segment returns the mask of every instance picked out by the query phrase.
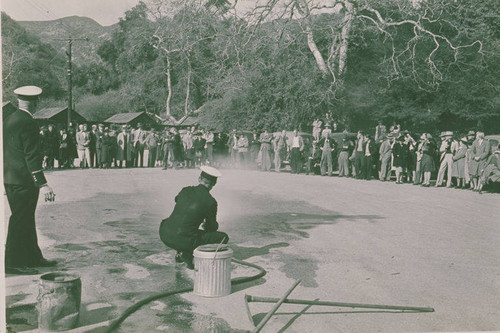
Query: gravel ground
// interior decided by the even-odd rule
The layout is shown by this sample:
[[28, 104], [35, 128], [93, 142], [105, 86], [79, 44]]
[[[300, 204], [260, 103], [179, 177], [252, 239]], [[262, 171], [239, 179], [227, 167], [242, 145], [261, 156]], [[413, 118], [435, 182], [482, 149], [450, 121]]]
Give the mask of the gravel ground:
[[[267, 270], [267, 275], [260, 280], [235, 287], [230, 295], [222, 298], [205, 298], [189, 293], [158, 300], [147, 305], [126, 320], [119, 330], [127, 332], [244, 332], [253, 328], [245, 310], [244, 294], [279, 298], [297, 279], [302, 281], [289, 298], [342, 302], [434, 307], [435, 313], [418, 313], [350, 308], [295, 305], [283, 305], [264, 328], [263, 332], [363, 332], [472, 331], [500, 330], [500, 223], [500, 195], [442, 188], [433, 188], [340, 178], [222, 169], [223, 177], [211, 192], [219, 204], [218, 219], [222, 230], [229, 234], [234, 257], [258, 264]], [[174, 252], [163, 245], [158, 236], [159, 222], [172, 212], [175, 196], [183, 186], [197, 184], [197, 170], [164, 170], [156, 169], [85, 170], [67, 170], [48, 173], [47, 177], [57, 195], [56, 203], [39, 202], [37, 216], [40, 244], [46, 257], [59, 260], [58, 269], [78, 273], [82, 281], [82, 305], [79, 331], [101, 332], [106, 323], [138, 300], [158, 292], [192, 285], [193, 273], [173, 260]], [[10, 276], [6, 277], [7, 295], [7, 325], [10, 331], [31, 331], [37, 328], [36, 300], [39, 276]], [[250, 303], [254, 321], [260, 320], [273, 304]], [[255, 274], [253, 270], [233, 264], [233, 276]]]

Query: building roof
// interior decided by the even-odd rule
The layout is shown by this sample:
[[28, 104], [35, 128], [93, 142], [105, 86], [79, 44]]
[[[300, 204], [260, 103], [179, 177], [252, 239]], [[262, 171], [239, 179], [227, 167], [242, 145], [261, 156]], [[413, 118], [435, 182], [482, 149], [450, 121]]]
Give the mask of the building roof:
[[133, 120], [145, 113], [146, 112], [136, 112], [134, 113], [119, 113], [112, 116], [104, 121], [105, 122], [121, 124], [125, 124], [128, 123]]
[[[52, 121], [61, 123], [67, 121], [67, 113], [68, 107], [55, 107], [53, 108], [47, 108], [41, 109], [34, 114], [32, 118], [42, 121]], [[85, 122], [88, 120], [73, 109], [71, 112], [71, 120], [79, 122]]]
[[182, 123], [183, 126], [192, 126], [200, 123], [200, 118], [196, 116], [190, 116], [186, 118]]
[[196, 115], [190, 115], [187, 117], [181, 122], [177, 124], [175, 124], [169, 119], [168, 119], [163, 122], [164, 125], [171, 126], [191, 126], [196, 125], [200, 123], [200, 117]]
[[41, 109], [34, 114], [33, 117], [33, 118], [38, 119], [49, 119], [58, 114], [64, 111], [67, 111], [67, 107], [61, 108], [63, 107], [58, 107], [54, 108], [47, 108]]

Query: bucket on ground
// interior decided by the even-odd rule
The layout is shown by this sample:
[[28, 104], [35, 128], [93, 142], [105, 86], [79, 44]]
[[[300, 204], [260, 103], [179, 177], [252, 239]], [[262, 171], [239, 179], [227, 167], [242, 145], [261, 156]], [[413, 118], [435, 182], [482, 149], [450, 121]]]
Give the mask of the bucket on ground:
[[229, 295], [231, 292], [231, 260], [233, 251], [225, 245], [209, 244], [197, 247], [193, 252], [195, 269], [194, 276], [194, 286], [193, 293], [200, 296], [209, 297], [219, 297]]
[[40, 277], [38, 301], [38, 329], [44, 331], [60, 331], [72, 329], [77, 327], [80, 313], [81, 295], [81, 281], [79, 275], [57, 272], [44, 274]]

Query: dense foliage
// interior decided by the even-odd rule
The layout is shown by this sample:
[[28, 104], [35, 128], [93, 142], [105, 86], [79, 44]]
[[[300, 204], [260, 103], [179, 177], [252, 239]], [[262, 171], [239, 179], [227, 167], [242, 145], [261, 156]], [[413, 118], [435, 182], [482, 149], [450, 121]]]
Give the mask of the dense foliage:
[[53, 99], [61, 99], [65, 97], [64, 85], [65, 87], [64, 74], [65, 59], [63, 54], [59, 54], [51, 45], [41, 42], [39, 38], [29, 33], [16, 22], [7, 15], [2, 12], [1, 18], [2, 40], [2, 74], [3, 96], [4, 101], [14, 101], [15, 97], [12, 92], [15, 88], [25, 85], [36, 85], [42, 88], [46, 97]]
[[[385, 33], [362, 16], [371, 17], [371, 13], [360, 7], [351, 29], [345, 71], [338, 81], [334, 82], [318, 69], [299, 20], [283, 18], [251, 24], [245, 19], [228, 14], [227, 1], [208, 1], [206, 6], [198, 6], [190, 1], [176, 2], [163, 13], [152, 4], [167, 3], [159, 0], [146, 4], [142, 2], [125, 14], [109, 40], [102, 41], [97, 49], [100, 61], [75, 65], [75, 100], [78, 112], [100, 121], [113, 113], [147, 111], [164, 116], [167, 104], [174, 116], [180, 118], [186, 112], [200, 110], [205, 123], [220, 130], [235, 128], [260, 130], [298, 127], [308, 131], [313, 120], [329, 112], [349, 129], [373, 128], [379, 119], [389, 125], [396, 121], [406, 128], [418, 131], [461, 130], [480, 127], [489, 132], [500, 132], [500, 103], [498, 78], [500, 74], [500, 3], [494, 0], [426, 1], [426, 6], [436, 8], [423, 27], [440, 33], [456, 45], [467, 45], [480, 39], [482, 48], [477, 45], [454, 52], [449, 48], [441, 47], [429, 57], [434, 47], [432, 38], [420, 37], [415, 43], [413, 28], [406, 26], [388, 26]], [[50, 86], [50, 97], [63, 98], [61, 84], [54, 73], [60, 70], [63, 58], [44, 68], [44, 64], [55, 53], [47, 46], [40, 46], [35, 37], [20, 38], [21, 30], [11, 28], [16, 22], [2, 19], [2, 36], [10, 39], [4, 43], [3, 60], [5, 78], [8, 62], [5, 45], [15, 45], [33, 52], [30, 63], [20, 58], [16, 64], [28, 68], [28, 72], [13, 71], [19, 79], [4, 78], [4, 99], [8, 88], [20, 83], [23, 76]], [[341, 14], [315, 14], [311, 20], [316, 45], [325, 55], [332, 44], [332, 32], [342, 21]], [[396, 2], [370, 1], [371, 6], [393, 21], [413, 18], [418, 10], [401, 6], [406, 0]], [[399, 57], [397, 71], [390, 60], [394, 50], [404, 50], [411, 40], [413, 54], [404, 53]], [[429, 60], [438, 70], [433, 71]]]

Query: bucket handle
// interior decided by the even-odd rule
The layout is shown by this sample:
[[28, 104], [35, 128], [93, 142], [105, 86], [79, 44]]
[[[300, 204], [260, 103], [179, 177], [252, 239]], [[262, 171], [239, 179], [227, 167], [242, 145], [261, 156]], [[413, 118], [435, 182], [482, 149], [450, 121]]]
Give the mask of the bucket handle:
[[226, 238], [226, 237], [225, 235], [219, 244], [218, 244], [216, 249], [214, 253], [214, 256], [212, 260], [212, 265], [214, 265], [216, 256], [221, 246]]

